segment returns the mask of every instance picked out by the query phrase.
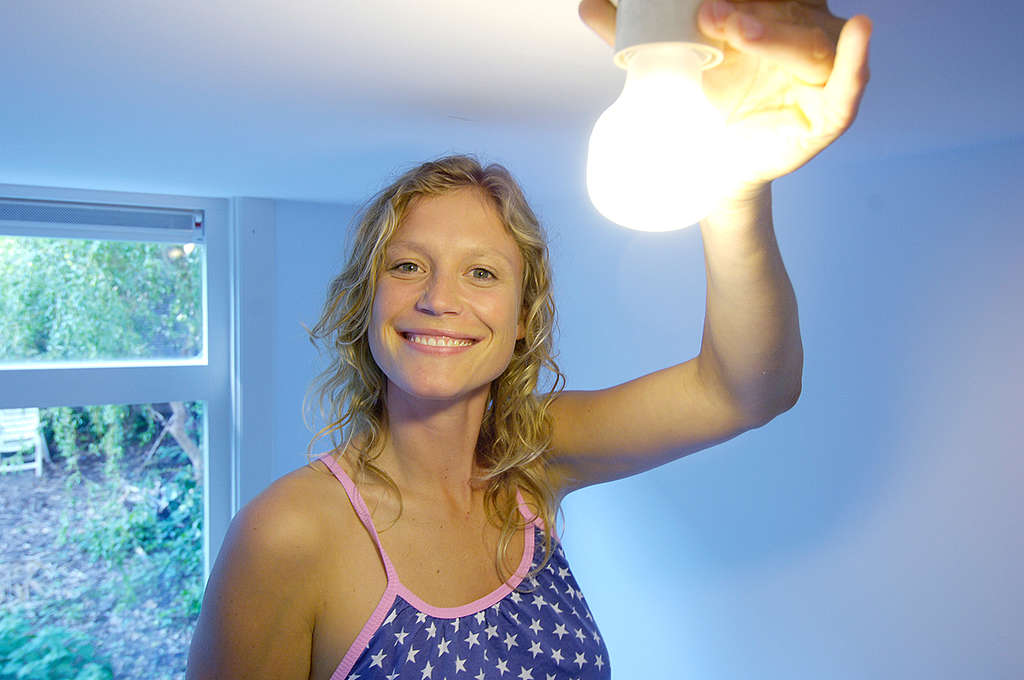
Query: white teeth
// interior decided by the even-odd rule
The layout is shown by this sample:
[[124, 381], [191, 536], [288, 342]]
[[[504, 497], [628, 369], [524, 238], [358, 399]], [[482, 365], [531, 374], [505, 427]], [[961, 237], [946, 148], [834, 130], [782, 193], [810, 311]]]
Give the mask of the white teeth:
[[423, 345], [445, 347], [458, 347], [471, 345], [473, 341], [469, 340], [452, 338], [446, 336], [418, 335], [409, 334], [406, 336], [410, 341]]

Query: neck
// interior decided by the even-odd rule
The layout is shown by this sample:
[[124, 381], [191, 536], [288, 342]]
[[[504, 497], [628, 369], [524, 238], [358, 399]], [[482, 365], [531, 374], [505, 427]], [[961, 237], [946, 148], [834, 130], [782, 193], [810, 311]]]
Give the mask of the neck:
[[456, 510], [470, 512], [474, 497], [483, 487], [471, 480], [478, 471], [475, 462], [476, 446], [489, 392], [489, 385], [485, 385], [472, 394], [454, 401], [422, 400], [411, 397], [389, 384], [387, 397], [388, 437], [381, 453], [380, 464], [396, 483], [404, 498], [427, 498], [433, 506], [439, 503]]

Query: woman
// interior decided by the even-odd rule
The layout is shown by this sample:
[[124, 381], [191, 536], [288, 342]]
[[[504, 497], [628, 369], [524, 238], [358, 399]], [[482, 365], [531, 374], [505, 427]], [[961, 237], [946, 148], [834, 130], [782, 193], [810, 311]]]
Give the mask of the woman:
[[[745, 181], [702, 225], [708, 280], [707, 308], [701, 352], [691, 360], [605, 391], [536, 393], [539, 369], [551, 362], [552, 305], [542, 231], [514, 182], [500, 167], [481, 168], [470, 158], [454, 157], [422, 165], [382, 191], [364, 213], [348, 266], [333, 282], [315, 334], [338, 353], [334, 364], [321, 379], [321, 393], [332, 406], [333, 432], [346, 431], [340, 447], [273, 484], [235, 517], [209, 582], [189, 657], [190, 678], [488, 678], [608, 678], [608, 653], [552, 530], [556, 508], [566, 493], [582, 487], [635, 474], [760, 426], [795, 403], [799, 393], [802, 359], [795, 300], [773, 236], [769, 182], [805, 163], [851, 125], [866, 81], [870, 22], [863, 16], [845, 22], [830, 15], [823, 1], [704, 3], [698, 18], [703, 33], [726, 42], [726, 64], [707, 75], [708, 94], [730, 111], [731, 131], [751, 149], [741, 168]], [[579, 8], [585, 22], [610, 41], [615, 9], [604, 0], [585, 0]]]

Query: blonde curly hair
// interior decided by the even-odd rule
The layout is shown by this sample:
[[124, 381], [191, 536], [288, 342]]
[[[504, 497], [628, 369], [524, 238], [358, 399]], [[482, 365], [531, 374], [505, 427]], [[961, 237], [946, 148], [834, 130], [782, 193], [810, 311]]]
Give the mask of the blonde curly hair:
[[[395, 482], [373, 462], [380, 455], [387, 435], [386, 378], [371, 356], [368, 333], [374, 296], [387, 245], [416, 197], [443, 195], [464, 187], [475, 187], [491, 200], [507, 230], [515, 241], [523, 258], [522, 302], [525, 336], [517, 341], [508, 368], [492, 382], [476, 448], [476, 465], [485, 472], [475, 481], [486, 482], [485, 504], [488, 520], [502, 528], [494, 564], [503, 582], [510, 573], [507, 554], [513, 535], [528, 524], [517, 509], [515, 489], [524, 489], [539, 507], [531, 508], [544, 524], [544, 557], [533, 573], [544, 567], [551, 555], [557, 500], [547, 473], [546, 455], [551, 439], [550, 405], [564, 385], [564, 378], [553, 357], [554, 306], [545, 234], [516, 181], [504, 167], [493, 163], [484, 168], [474, 157], [455, 155], [428, 162], [408, 171], [372, 198], [356, 217], [358, 223], [348, 263], [330, 284], [319, 321], [308, 334], [314, 345], [321, 344], [332, 360], [311, 386], [329, 423], [310, 442], [309, 451], [317, 440], [329, 434], [336, 447], [356, 453], [354, 464], [357, 483], [368, 474], [396, 493], [401, 506], [401, 495]], [[538, 384], [542, 366], [551, 372], [551, 388], [540, 394]]]

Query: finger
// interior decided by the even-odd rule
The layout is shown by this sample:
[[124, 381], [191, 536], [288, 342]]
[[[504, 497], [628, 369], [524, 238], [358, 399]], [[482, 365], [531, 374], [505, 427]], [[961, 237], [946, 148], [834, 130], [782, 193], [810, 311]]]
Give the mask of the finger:
[[825, 85], [831, 72], [835, 53], [834, 42], [823, 25], [827, 17], [821, 13], [801, 12], [802, 16], [794, 16], [791, 4], [754, 2], [738, 4], [716, 0], [702, 3], [698, 15], [698, 26], [710, 38], [724, 41], [736, 50], [773, 62], [802, 81], [815, 85]]
[[614, 47], [615, 37], [615, 28], [616, 8], [607, 0], [581, 0], [578, 10], [580, 18], [605, 42]]
[[870, 39], [872, 31], [872, 22], [867, 16], [859, 15], [847, 21], [843, 28], [839, 38], [833, 70], [823, 90], [823, 113], [831, 126], [840, 132], [845, 131], [852, 123], [857, 114], [861, 100], [870, 76], [868, 63]]

